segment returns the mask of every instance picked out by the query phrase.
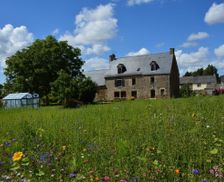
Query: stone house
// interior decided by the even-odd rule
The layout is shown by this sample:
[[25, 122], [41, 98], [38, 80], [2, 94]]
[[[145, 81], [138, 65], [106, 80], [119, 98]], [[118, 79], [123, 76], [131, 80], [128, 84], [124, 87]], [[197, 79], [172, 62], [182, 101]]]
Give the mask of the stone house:
[[207, 75], [205, 76], [185, 76], [180, 78], [180, 87], [186, 84], [190, 86], [190, 89], [196, 93], [200, 93], [210, 95], [212, 95], [217, 85], [216, 75]]
[[176, 60], [175, 51], [172, 47], [169, 52], [145, 55], [135, 56], [130, 56], [118, 58], [114, 55], [109, 56], [109, 69], [88, 72], [84, 73], [97, 83], [98, 87], [98, 91], [96, 95], [96, 100], [110, 100], [119, 99], [138, 98], [142, 99], [151, 98], [166, 98], [177, 97], [179, 94], [179, 71]]

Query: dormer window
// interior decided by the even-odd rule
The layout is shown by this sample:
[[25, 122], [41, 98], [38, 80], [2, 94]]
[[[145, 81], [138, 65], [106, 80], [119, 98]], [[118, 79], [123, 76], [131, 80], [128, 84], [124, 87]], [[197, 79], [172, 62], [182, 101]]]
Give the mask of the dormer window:
[[123, 72], [127, 71], [125, 66], [123, 64], [119, 64], [117, 67], [117, 70], [118, 74], [125, 73]]
[[151, 68], [151, 71], [154, 71], [159, 69], [160, 68], [158, 64], [157, 65], [156, 61], [152, 61], [150, 64]]

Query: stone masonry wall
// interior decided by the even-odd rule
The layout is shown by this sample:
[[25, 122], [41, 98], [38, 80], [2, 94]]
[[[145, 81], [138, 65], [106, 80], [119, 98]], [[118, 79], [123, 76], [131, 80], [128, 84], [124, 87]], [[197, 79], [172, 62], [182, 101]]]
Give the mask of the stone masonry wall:
[[[153, 75], [151, 76], [135, 76], [115, 78], [106, 78], [106, 86], [107, 90], [106, 97], [107, 100], [114, 100], [115, 92], [126, 92], [126, 98], [128, 99], [132, 97], [132, 92], [135, 91], [137, 92], [137, 98], [145, 99], [150, 98], [152, 98], [151, 91], [151, 90], [155, 90], [155, 98], [169, 98], [170, 96], [170, 79], [169, 75]], [[125, 83], [125, 86], [115, 87], [115, 79], [124, 79]], [[132, 80], [134, 77], [136, 81], [135, 85], [132, 85]], [[151, 83], [151, 82], [153, 78], [151, 77], [154, 77], [154, 83]]]
[[106, 99], [107, 92], [107, 88], [104, 86], [100, 86], [102, 87], [98, 87], [97, 90], [95, 97], [95, 101], [105, 101]]

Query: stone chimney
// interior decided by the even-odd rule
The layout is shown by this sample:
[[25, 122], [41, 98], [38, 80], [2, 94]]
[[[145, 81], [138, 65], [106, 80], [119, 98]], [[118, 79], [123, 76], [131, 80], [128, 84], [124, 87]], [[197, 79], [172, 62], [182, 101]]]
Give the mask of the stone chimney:
[[116, 60], [116, 56], [117, 55], [113, 54], [109, 56], [109, 62], [111, 62], [115, 60]]
[[169, 50], [170, 55], [174, 55], [175, 53], [175, 49], [174, 48], [170, 48], [170, 52]]

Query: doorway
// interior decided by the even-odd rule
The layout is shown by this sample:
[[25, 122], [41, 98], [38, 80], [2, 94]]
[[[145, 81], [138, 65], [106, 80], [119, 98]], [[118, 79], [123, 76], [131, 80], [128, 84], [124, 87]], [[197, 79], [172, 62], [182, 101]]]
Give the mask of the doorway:
[[155, 98], [155, 90], [153, 88], [151, 91], [151, 98]]

